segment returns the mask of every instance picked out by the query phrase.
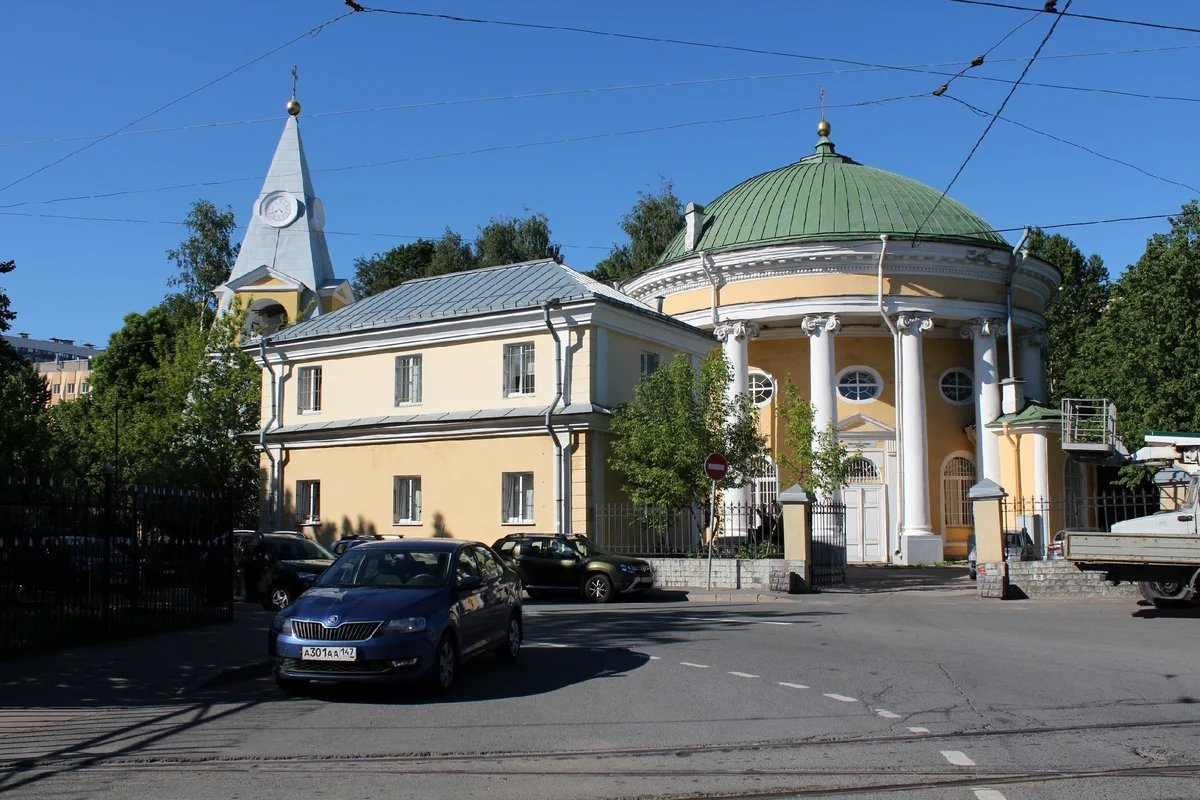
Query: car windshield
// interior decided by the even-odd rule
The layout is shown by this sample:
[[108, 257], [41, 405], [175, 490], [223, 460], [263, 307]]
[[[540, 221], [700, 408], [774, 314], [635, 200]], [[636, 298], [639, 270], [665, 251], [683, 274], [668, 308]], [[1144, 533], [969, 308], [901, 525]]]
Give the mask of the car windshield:
[[427, 550], [394, 550], [358, 547], [350, 549], [331, 567], [327, 570], [318, 582], [319, 586], [429, 588], [445, 585], [449, 574], [450, 553], [445, 551]]
[[297, 537], [281, 537], [264, 540], [264, 545], [271, 555], [281, 560], [331, 560], [335, 557], [324, 548], [312, 541]]

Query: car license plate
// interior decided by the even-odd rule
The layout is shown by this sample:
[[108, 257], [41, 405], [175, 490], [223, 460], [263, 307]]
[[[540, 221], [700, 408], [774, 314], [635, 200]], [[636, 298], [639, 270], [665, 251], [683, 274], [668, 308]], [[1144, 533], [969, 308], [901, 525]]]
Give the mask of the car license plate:
[[325, 661], [355, 661], [357, 656], [357, 648], [343, 646], [339, 647], [321, 646], [303, 646], [301, 654], [302, 660]]

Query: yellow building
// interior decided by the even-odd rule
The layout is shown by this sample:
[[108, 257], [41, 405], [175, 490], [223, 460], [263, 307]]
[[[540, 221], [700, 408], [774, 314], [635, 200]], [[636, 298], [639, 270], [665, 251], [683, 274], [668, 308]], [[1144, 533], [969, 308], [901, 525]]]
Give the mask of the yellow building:
[[[1020, 395], [1045, 402], [1046, 384], [1042, 359], [1044, 311], [1061, 281], [1056, 270], [1007, 243], [991, 226], [956, 201], [908, 178], [862, 165], [836, 152], [823, 120], [815, 152], [793, 164], [747, 179], [706, 206], [688, 204], [685, 226], [653, 269], [620, 286], [635, 299], [661, 298], [666, 313], [717, 335], [734, 370], [734, 391], [750, 391], [761, 409], [775, 458], [780, 448], [771, 421], [780, 381], [789, 377], [809, 395], [818, 428], [832, 423], [856, 457], [846, 490], [848, 561], [918, 563], [965, 556], [973, 521], [966, 491], [979, 480], [991, 479], [1015, 496], [1048, 498], [1063, 486], [1062, 456], [1052, 465], [1050, 442], [1055, 424], [1044, 415], [1008, 425], [1026, 407]], [[757, 487], [747, 487], [731, 499], [746, 501]]]

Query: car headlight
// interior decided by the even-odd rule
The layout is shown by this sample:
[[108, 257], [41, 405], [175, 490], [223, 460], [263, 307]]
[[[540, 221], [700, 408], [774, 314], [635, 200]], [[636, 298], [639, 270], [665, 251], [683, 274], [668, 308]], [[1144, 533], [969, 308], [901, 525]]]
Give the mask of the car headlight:
[[389, 620], [384, 625], [382, 629], [382, 633], [403, 633], [423, 631], [426, 627], [426, 617], [408, 617]]
[[311, 572], [298, 572], [297, 575], [298, 578], [303, 581], [311, 581], [315, 580], [319, 577], [319, 573]]
[[285, 635], [294, 636], [293, 620], [290, 615], [285, 617], [282, 613], [274, 618], [272, 625], [273, 629]]
[[620, 564], [619, 568], [621, 572], [629, 574], [634, 574], [636, 571], [636, 565], [630, 564]]

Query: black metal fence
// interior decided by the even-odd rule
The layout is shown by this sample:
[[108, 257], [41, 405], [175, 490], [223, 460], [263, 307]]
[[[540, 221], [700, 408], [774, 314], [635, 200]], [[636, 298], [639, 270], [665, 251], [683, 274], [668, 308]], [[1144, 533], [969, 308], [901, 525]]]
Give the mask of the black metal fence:
[[1116, 490], [1064, 500], [1023, 499], [1009, 498], [1002, 503], [1002, 520], [1005, 536], [1005, 554], [1007, 559], [1034, 560], [1060, 557], [1062, 534], [1066, 531], [1109, 531], [1114, 523], [1155, 513], [1168, 507], [1172, 500], [1158, 489]]
[[620, 504], [597, 505], [591, 509], [592, 537], [596, 544], [611, 552], [633, 556], [662, 558], [708, 556], [710, 540], [714, 557], [751, 559], [762, 558], [781, 558], [783, 554], [783, 534], [782, 515], [778, 505], [718, 504], [717, 520], [711, 525], [709, 506], [697, 506], [687, 509], [671, 509]]
[[100, 486], [71, 482], [0, 483], [0, 656], [104, 640], [229, 619], [232, 615], [232, 510], [229, 495], [174, 489]]
[[810, 505], [812, 537], [810, 574], [813, 586], [817, 588], [844, 584], [846, 580], [847, 551], [845, 521], [847, 508], [843, 502], [829, 500], [816, 502]]

